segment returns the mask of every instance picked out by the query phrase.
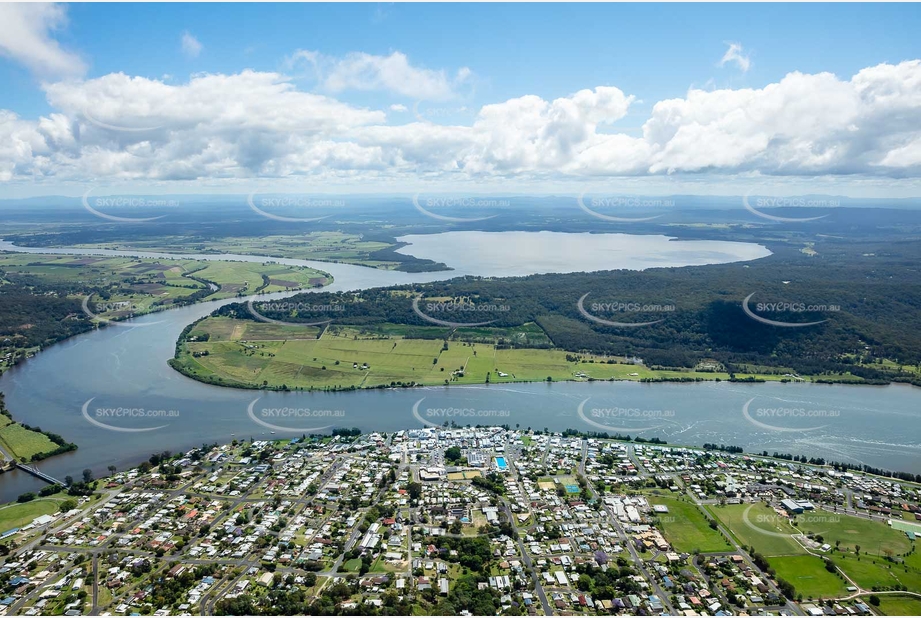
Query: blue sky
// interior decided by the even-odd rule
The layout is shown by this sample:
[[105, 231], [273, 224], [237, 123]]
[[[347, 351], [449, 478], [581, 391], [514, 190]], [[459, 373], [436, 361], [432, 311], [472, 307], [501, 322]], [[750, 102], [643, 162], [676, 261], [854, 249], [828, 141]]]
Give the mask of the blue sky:
[[[641, 4], [407, 4], [311, 5], [197, 4], [77, 4], [17, 14], [0, 28], [1, 135], [21, 145], [7, 153], [0, 146], [0, 192], [73, 191], [89, 181], [166, 188], [231, 179], [236, 183], [355, 183], [391, 190], [416, 183], [442, 183], [446, 186], [499, 184], [545, 191], [590, 179], [660, 188], [686, 182], [706, 193], [767, 176], [776, 184], [917, 196], [921, 161], [919, 93], [921, 10], [917, 5]], [[198, 110], [221, 102], [279, 121], [271, 127], [236, 119], [204, 130], [182, 124], [184, 104]], [[194, 80], [211, 75], [227, 76], [217, 101], [202, 102], [211, 86]], [[323, 119], [306, 126], [280, 116], [286, 112]], [[280, 97], [276, 88], [281, 82], [297, 96]], [[273, 76], [255, 86], [246, 75]], [[804, 108], [789, 119], [784, 114], [801, 102]], [[897, 127], [887, 118], [895, 113], [905, 121]], [[806, 80], [789, 79], [795, 71], [807, 75]], [[898, 92], [894, 104], [883, 93]], [[810, 113], [819, 125], [810, 131]]]

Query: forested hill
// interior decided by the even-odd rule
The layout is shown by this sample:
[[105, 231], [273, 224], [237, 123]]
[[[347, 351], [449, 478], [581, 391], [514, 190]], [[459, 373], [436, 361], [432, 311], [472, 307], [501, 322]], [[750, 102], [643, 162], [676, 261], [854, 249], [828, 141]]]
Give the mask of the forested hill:
[[[351, 293], [315, 293], [299, 295], [275, 311], [270, 304], [259, 309], [266, 317], [293, 322], [332, 318], [336, 324], [361, 325], [373, 331], [376, 324], [391, 323], [430, 327], [419, 336], [432, 336], [432, 324], [412, 310], [412, 297], [420, 297], [422, 310], [438, 299], [452, 299], [480, 306], [495, 305], [503, 310], [434, 317], [467, 322], [491, 320], [490, 329], [537, 322], [556, 346], [565, 350], [637, 356], [652, 366], [693, 367], [703, 360], [716, 360], [732, 372], [755, 366], [785, 368], [812, 375], [850, 372], [871, 381], [915, 381], [916, 372], [901, 371], [897, 365], [917, 366], [921, 360], [921, 246], [917, 241], [866, 243], [831, 240], [814, 245], [815, 254], [784, 245], [770, 247], [776, 254], [753, 262], [693, 267], [533, 276], [507, 279], [461, 278], [438, 283]], [[635, 303], [642, 305], [674, 305], [674, 312], [599, 312], [596, 304]], [[613, 327], [594, 322], [581, 314], [576, 302], [587, 293], [584, 308], [600, 318], [622, 322], [663, 321], [637, 328]], [[826, 320], [818, 325], [802, 327], [780, 327], [760, 323], [743, 312], [742, 300], [754, 293], [749, 306], [757, 315], [776, 321], [795, 323]], [[778, 302], [830, 307], [823, 311], [758, 311], [758, 303]], [[254, 319], [244, 305], [236, 304], [219, 309], [216, 314]], [[333, 316], [322, 309], [330, 305], [339, 307]], [[452, 329], [443, 328], [437, 336], [448, 336]], [[896, 366], [881, 364], [885, 358], [896, 362]], [[453, 336], [464, 336], [461, 328]]]

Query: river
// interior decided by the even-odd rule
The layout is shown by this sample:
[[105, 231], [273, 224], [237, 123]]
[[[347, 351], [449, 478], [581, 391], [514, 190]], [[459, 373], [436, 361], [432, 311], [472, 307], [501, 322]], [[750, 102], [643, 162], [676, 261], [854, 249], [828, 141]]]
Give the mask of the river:
[[[283, 393], [228, 389], [200, 383], [175, 372], [166, 363], [184, 326], [234, 299], [202, 303], [153, 314], [81, 335], [49, 348], [0, 377], [0, 387], [15, 418], [53, 431], [78, 444], [79, 450], [40, 462], [40, 469], [58, 478], [80, 476], [85, 467], [102, 476], [110, 464], [122, 469], [145, 460], [151, 453], [167, 449], [176, 452], [202, 444], [237, 439], [296, 437], [307, 431], [331, 426], [356, 427], [366, 431], [392, 431], [455, 420], [458, 424], [496, 424], [557, 430], [572, 428], [658, 436], [672, 443], [695, 445], [711, 442], [737, 445], [749, 450], [794, 453], [921, 473], [921, 389], [902, 385], [880, 386], [708, 383], [689, 384], [610, 382], [459, 386], [332, 393]], [[432, 273], [403, 273], [342, 264], [238, 255], [177, 255], [152, 252], [18, 248], [0, 240], [0, 250], [87, 255], [135, 255], [143, 257], [274, 262], [318, 268], [333, 275], [335, 282], [323, 290], [349, 290], [446, 279], [464, 273], [463, 269]], [[0, 499], [7, 500], [40, 487], [40, 482], [17, 471], [0, 476]], [[119, 415], [118, 410], [167, 411], [157, 418]], [[293, 293], [278, 293], [260, 299], [281, 298]], [[100, 419], [115, 430], [98, 426]]]

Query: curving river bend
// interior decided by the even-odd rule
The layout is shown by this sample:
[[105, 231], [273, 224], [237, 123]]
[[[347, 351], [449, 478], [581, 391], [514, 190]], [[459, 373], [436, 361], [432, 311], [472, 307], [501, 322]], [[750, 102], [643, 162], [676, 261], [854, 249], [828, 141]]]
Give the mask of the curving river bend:
[[[51, 347], [0, 377], [0, 387], [15, 418], [54, 431], [79, 445], [79, 450], [41, 462], [38, 467], [55, 477], [78, 476], [88, 467], [100, 477], [111, 464], [121, 469], [139, 463], [158, 450], [180, 451], [208, 442], [255, 438], [297, 437], [309, 430], [327, 426], [358, 427], [367, 431], [391, 431], [453, 421], [462, 424], [496, 424], [558, 430], [569, 428], [658, 436], [672, 443], [699, 445], [710, 442], [739, 445], [750, 451], [794, 453], [921, 473], [921, 389], [902, 385], [874, 386], [709, 383], [687, 384], [611, 382], [460, 386], [330, 393], [281, 393], [228, 389], [196, 382], [172, 370], [167, 364], [182, 328], [220, 306], [240, 299], [227, 299], [174, 309], [84, 334]], [[469, 273], [462, 269], [432, 273], [403, 273], [342, 264], [242, 255], [183, 255], [136, 251], [19, 248], [0, 240], [0, 250], [81, 255], [125, 255], [145, 257], [273, 262], [312, 267], [331, 273], [336, 281], [324, 291], [352, 290], [445, 279]], [[42, 485], [19, 471], [0, 475], [0, 499], [6, 501]], [[683, 257], [681, 243], [675, 243], [669, 265], [699, 262], [700, 245], [688, 245]], [[161, 417], [97, 416], [98, 410], [168, 411]], [[760, 258], [749, 250], [733, 259], [731, 249], [716, 259], [713, 246], [706, 248], [711, 263]], [[84, 407], [91, 418], [130, 432], [104, 429], [84, 416]], [[578, 270], [575, 264], [549, 265], [554, 272]], [[262, 295], [260, 299], [283, 298], [297, 292]], [[457, 256], [442, 260], [455, 266]]]

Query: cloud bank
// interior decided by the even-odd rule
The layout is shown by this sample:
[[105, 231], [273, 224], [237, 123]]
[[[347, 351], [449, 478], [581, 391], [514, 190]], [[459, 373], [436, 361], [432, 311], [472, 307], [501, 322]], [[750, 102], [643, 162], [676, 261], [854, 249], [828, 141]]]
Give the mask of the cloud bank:
[[[456, 78], [416, 69], [398, 52], [386, 57], [357, 55], [332, 61], [316, 60], [331, 70], [323, 73], [321, 93], [303, 91], [287, 74], [247, 70], [234, 74], [198, 74], [179, 84], [117, 73], [91, 79], [75, 76], [43, 82], [42, 88], [54, 113], [29, 120], [0, 109], [0, 182], [113, 180], [162, 181], [237, 178], [420, 178], [455, 181], [491, 178], [595, 178], [707, 173], [890, 178], [917, 178], [921, 172], [921, 60], [871, 66], [846, 79], [830, 73], [806, 74], [794, 72], [762, 88], [690, 90], [682, 97], [655, 102], [638, 135], [618, 132], [615, 123], [625, 117], [637, 98], [613, 86], [598, 86], [549, 101], [531, 94], [482, 106], [467, 123], [448, 125], [397, 112], [408, 109], [397, 103], [378, 110], [339, 101], [334, 93], [349, 89], [379, 88], [409, 97], [450, 98]], [[54, 46], [34, 55], [57, 68], [77, 68], [70, 56], [53, 54]]]

